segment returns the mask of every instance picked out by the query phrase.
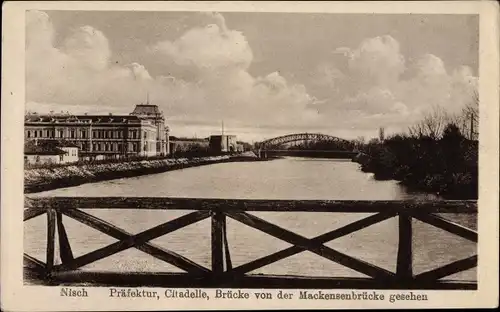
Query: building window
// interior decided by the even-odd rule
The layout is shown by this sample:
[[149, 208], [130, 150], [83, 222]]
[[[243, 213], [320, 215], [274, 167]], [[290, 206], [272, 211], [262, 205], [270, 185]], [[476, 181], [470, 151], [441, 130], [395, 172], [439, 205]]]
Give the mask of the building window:
[[65, 156], [61, 155], [59, 157], [60, 161], [63, 161], [64, 157]]
[[58, 137], [61, 138], [63, 137], [63, 130], [58, 130]]
[[73, 130], [71, 130], [70, 134], [70, 138], [75, 138], [75, 131]]
[[31, 136], [31, 131], [27, 131], [27, 137], [30, 138]]
[[42, 137], [42, 130], [39, 130], [39, 137]]

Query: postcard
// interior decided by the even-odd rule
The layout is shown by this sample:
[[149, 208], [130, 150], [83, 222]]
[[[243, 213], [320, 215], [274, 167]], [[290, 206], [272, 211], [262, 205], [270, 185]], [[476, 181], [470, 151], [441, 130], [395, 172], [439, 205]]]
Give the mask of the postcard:
[[499, 78], [498, 3], [491, 1], [270, 2], [12, 1], [3, 6], [2, 61], [1, 305], [5, 311], [114, 311], [143, 310], [477, 308], [498, 307], [499, 174]]

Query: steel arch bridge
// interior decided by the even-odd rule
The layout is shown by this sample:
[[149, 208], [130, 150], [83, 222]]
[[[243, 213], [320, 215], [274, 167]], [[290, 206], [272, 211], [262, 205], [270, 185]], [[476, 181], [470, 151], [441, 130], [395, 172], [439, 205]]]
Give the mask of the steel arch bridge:
[[334, 136], [317, 133], [299, 133], [297, 134], [290, 134], [273, 138], [260, 142], [259, 149], [265, 149], [287, 143], [299, 141], [331, 141], [347, 145], [351, 142]]

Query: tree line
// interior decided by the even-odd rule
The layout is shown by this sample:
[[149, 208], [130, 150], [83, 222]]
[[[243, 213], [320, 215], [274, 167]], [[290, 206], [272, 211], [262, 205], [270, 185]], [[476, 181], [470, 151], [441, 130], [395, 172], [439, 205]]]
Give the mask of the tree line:
[[355, 140], [355, 145], [361, 152], [355, 160], [361, 164], [363, 172], [374, 172], [376, 179], [392, 179], [399, 180], [404, 185], [410, 188], [438, 194], [446, 198], [461, 199], [476, 199], [478, 195], [478, 99], [476, 93], [471, 104], [466, 106], [459, 114], [450, 114], [437, 105], [417, 123], [409, 127], [407, 132], [393, 135], [385, 138], [383, 128], [379, 133], [379, 138], [373, 139], [366, 143], [361, 139]]

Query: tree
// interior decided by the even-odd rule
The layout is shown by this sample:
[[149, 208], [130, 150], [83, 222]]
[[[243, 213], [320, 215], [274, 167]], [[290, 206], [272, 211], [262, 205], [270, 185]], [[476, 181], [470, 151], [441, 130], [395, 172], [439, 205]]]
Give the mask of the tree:
[[451, 116], [440, 106], [434, 106], [431, 112], [427, 113], [421, 121], [414, 125], [409, 127], [409, 134], [414, 137], [429, 137], [435, 140], [440, 138], [442, 134], [443, 130], [447, 123], [451, 120]]
[[380, 142], [383, 142], [385, 138], [385, 129], [382, 127], [380, 127], [379, 130], [379, 138]]
[[477, 140], [478, 134], [477, 128], [479, 116], [479, 96], [477, 90], [474, 90], [471, 102], [463, 108], [462, 112], [463, 120], [463, 126], [462, 133], [470, 140]]

